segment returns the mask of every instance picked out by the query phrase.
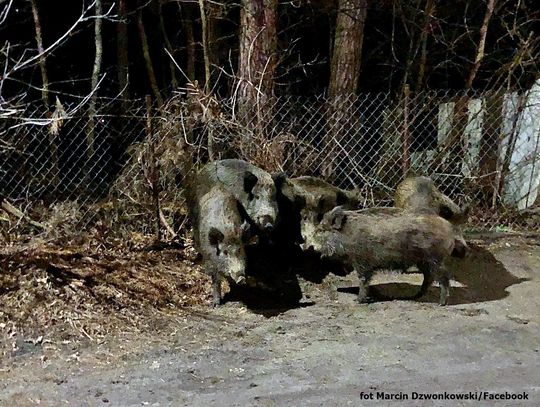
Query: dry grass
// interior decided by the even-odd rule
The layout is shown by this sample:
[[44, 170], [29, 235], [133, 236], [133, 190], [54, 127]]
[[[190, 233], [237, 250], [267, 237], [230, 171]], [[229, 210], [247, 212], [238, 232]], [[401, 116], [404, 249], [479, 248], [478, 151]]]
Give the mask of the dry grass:
[[97, 340], [114, 331], [146, 330], [152, 325], [152, 319], [158, 315], [188, 307], [209, 303], [210, 284], [208, 279], [194, 262], [196, 254], [192, 247], [153, 247], [151, 240], [140, 235], [133, 235], [129, 246], [119, 242], [115, 245], [99, 243], [94, 240], [71, 242], [44, 242], [35, 239], [29, 243], [7, 247], [0, 251], [0, 350], [4, 355], [13, 351], [21, 341], [41, 340], [45, 337], [49, 340], [75, 340], [85, 338]]

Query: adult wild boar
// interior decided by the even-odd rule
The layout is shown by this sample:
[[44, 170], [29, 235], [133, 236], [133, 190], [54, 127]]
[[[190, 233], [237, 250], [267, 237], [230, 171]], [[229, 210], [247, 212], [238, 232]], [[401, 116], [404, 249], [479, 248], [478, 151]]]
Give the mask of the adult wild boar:
[[466, 220], [468, 209], [462, 209], [436, 187], [434, 181], [428, 177], [421, 176], [419, 177], [411, 177], [404, 180], [397, 186], [394, 199], [394, 206], [400, 208], [415, 212], [430, 213], [437, 214], [447, 220], [454, 224], [458, 224], [462, 223]]
[[276, 191], [273, 179], [269, 173], [245, 161], [236, 159], [226, 159], [207, 163], [191, 180], [187, 180], [186, 191], [186, 198], [194, 228], [198, 228], [200, 212], [198, 204], [202, 197], [214, 187], [219, 186], [232, 194], [239, 204], [237, 210], [242, 218], [244, 231], [249, 229], [252, 234], [269, 234], [274, 228], [278, 212], [276, 200]]
[[312, 236], [308, 238], [305, 244], [325, 256], [337, 259], [356, 270], [360, 281], [358, 299], [360, 303], [367, 301], [369, 282], [376, 269], [389, 268], [403, 270], [416, 264], [425, 277], [417, 297], [423, 296], [434, 279], [440, 284], [440, 305], [446, 305], [449, 294], [449, 273], [442, 262], [452, 254], [456, 248], [466, 247], [466, 243], [451, 223], [436, 215], [430, 214], [417, 214], [403, 211], [385, 210], [381, 212], [373, 211], [347, 211], [337, 207], [325, 215]]
[[[319, 226], [324, 218], [324, 214], [315, 217], [311, 216], [303, 216], [301, 222], [301, 226], [302, 242], [312, 242], [318, 232], [319, 234]], [[354, 211], [356, 213], [360, 213], [370, 215], [382, 215], [380, 216], [388, 215], [393, 216], [391, 215], [401, 214], [405, 212], [403, 209], [392, 207], [373, 207]], [[305, 244], [301, 247], [315, 249], [311, 246]], [[344, 210], [348, 210], [349, 208], [339, 207]], [[329, 210], [325, 213], [331, 212]]]
[[280, 216], [280, 221], [275, 236], [275, 240], [292, 239], [295, 244], [303, 242], [301, 228], [314, 228], [320, 221], [325, 213], [337, 206], [341, 206], [346, 209], [357, 209], [360, 205], [360, 196], [357, 190], [348, 191], [341, 189], [319, 178], [311, 176], [304, 176], [293, 178], [288, 178], [283, 174], [274, 175], [277, 192], [277, 199]]
[[222, 279], [226, 278], [231, 284], [245, 284], [246, 257], [242, 240], [242, 221], [237, 207], [238, 203], [233, 195], [220, 186], [214, 186], [200, 198], [198, 205], [200, 216], [197, 231], [199, 245], [198, 249], [202, 255], [205, 272], [212, 277], [213, 303], [217, 307], [221, 302], [221, 287]]

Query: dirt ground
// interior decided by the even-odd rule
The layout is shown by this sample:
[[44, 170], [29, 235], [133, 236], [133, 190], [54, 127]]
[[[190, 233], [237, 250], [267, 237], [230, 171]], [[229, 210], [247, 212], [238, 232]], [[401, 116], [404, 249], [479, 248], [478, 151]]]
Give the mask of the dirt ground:
[[[419, 301], [396, 300], [360, 305], [355, 301], [356, 280], [354, 275], [344, 277], [328, 276], [321, 285], [302, 281], [304, 297], [300, 306], [287, 309], [248, 309], [243, 303], [230, 301], [218, 309], [211, 309], [207, 303], [181, 308], [163, 309], [144, 318], [144, 329], [123, 329], [121, 324], [103, 335], [59, 336], [35, 328], [24, 337], [3, 334], [0, 345], [9, 348], [0, 361], [0, 405], [5, 406], [214, 406], [218, 406], [465, 405], [540, 405], [540, 240], [536, 237], [491, 236], [471, 237], [473, 251], [468, 258], [453, 265], [455, 272], [449, 307], [437, 306], [438, 288], [433, 286], [427, 296]], [[411, 400], [413, 393], [441, 393], [446, 392], [487, 392], [527, 394], [526, 401], [437, 401]], [[376, 277], [372, 286], [380, 296], [402, 296], [415, 290], [421, 282], [420, 275], [384, 273]], [[409, 400], [366, 400], [362, 398], [378, 392], [409, 395]], [[111, 310], [111, 319], [119, 317]], [[5, 322], [0, 329], [8, 329]]]

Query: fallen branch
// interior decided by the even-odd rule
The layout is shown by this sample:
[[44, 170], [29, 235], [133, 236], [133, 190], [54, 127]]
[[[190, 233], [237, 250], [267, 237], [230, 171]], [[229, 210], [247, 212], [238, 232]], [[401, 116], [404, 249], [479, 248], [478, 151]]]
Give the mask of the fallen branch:
[[5, 212], [18, 218], [19, 219], [23, 219], [33, 226], [41, 229], [45, 229], [46, 226], [44, 224], [37, 222], [33, 220], [27, 215], [11, 204], [7, 201], [6, 200], [2, 200], [1, 207]]
[[173, 229], [168, 223], [161, 209], [159, 209], [159, 218], [163, 226], [166, 230], [172, 237], [173, 239], [177, 237], [177, 235], [174, 231]]

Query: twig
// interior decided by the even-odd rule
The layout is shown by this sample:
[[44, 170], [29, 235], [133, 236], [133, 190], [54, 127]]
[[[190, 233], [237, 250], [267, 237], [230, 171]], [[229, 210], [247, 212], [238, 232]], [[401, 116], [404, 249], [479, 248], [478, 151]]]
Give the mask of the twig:
[[31, 225], [38, 228], [43, 229], [45, 229], [46, 226], [44, 224], [37, 222], [33, 220], [27, 215], [11, 204], [6, 200], [2, 200], [1, 207], [4, 211], [16, 217], [20, 220], [24, 219], [25, 220]]
[[160, 207], [159, 212], [159, 218], [161, 222], [161, 223], [166, 230], [172, 237], [173, 239], [177, 237], [177, 235], [170, 225], [168, 223]]

